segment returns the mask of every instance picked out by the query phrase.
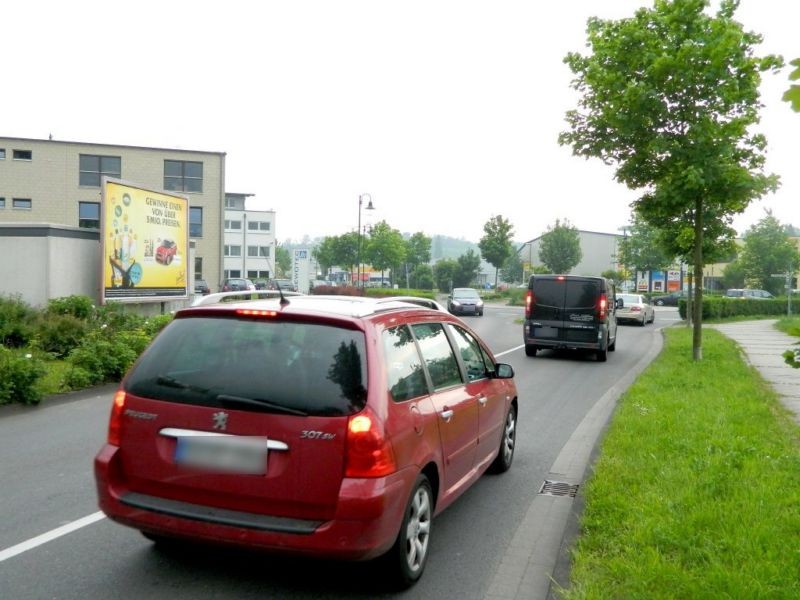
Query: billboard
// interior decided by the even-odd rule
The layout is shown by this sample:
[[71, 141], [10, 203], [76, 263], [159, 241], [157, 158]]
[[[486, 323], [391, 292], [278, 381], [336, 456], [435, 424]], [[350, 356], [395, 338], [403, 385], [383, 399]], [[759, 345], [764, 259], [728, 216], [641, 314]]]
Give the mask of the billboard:
[[188, 229], [189, 202], [186, 197], [145, 188], [116, 179], [104, 178], [102, 187], [101, 222], [102, 289], [101, 301], [144, 302], [188, 299], [189, 240]]

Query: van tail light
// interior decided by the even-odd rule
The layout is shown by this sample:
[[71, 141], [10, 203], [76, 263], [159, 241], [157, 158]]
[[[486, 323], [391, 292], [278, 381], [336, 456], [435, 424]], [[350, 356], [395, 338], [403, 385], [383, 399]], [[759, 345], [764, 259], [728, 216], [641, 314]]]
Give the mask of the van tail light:
[[597, 316], [600, 321], [605, 321], [607, 317], [607, 308], [608, 310], [607, 301], [607, 296], [605, 293], [601, 293], [598, 300], [597, 307]]
[[370, 478], [388, 475], [396, 471], [396, 463], [394, 453], [390, 442], [385, 436], [383, 425], [372, 411], [368, 408], [348, 419], [345, 464], [345, 476], [356, 478]]
[[525, 305], [525, 318], [529, 319], [531, 316], [535, 302], [535, 297], [533, 294], [532, 290], [528, 289], [526, 294]]
[[109, 424], [108, 435], [107, 441], [109, 445], [121, 446], [121, 439], [122, 419], [126, 398], [126, 393], [120, 389], [114, 396]]

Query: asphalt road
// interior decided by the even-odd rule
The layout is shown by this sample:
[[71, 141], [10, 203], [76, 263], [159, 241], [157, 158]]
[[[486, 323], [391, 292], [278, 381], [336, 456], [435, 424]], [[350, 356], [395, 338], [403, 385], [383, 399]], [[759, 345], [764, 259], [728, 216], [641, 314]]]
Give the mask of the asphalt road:
[[[0, 599], [155, 598], [394, 598], [377, 570], [372, 564], [303, 560], [216, 548], [181, 546], [157, 548], [135, 531], [98, 516], [91, 463], [104, 438], [113, 387], [80, 393], [35, 409], [2, 407], [0, 415]], [[595, 402], [643, 356], [660, 327], [678, 319], [674, 308], [657, 309], [655, 327], [620, 326], [617, 349], [605, 363], [596, 363], [593, 356], [543, 351], [534, 359], [523, 355], [519, 308], [487, 307], [485, 316], [464, 318], [515, 371], [520, 405], [515, 463], [507, 474], [484, 477], [434, 522], [431, 554], [424, 577], [403, 598], [475, 599], [484, 597], [506, 548], [561, 448]]]

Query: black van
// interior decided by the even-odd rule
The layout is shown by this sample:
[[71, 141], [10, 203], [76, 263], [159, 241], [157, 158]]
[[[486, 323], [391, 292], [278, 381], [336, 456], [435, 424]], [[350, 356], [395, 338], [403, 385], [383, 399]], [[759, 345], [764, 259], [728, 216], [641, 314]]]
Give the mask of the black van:
[[524, 337], [526, 356], [535, 356], [538, 350], [547, 348], [586, 349], [594, 350], [598, 361], [603, 362], [607, 360], [607, 352], [615, 350], [617, 332], [616, 311], [618, 306], [613, 283], [606, 278], [563, 275], [532, 275], [529, 281], [525, 306]]

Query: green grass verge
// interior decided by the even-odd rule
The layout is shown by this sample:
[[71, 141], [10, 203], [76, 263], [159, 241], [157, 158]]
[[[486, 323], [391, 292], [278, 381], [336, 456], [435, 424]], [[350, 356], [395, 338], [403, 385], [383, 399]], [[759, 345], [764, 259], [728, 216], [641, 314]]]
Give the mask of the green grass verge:
[[[794, 316], [793, 318], [785, 317], [779, 320], [776, 324], [777, 328], [786, 333], [800, 338], [800, 316]], [[797, 307], [800, 311], [800, 306]]]
[[702, 362], [691, 361], [691, 329], [673, 328], [667, 330], [664, 351], [622, 398], [604, 442], [592, 477], [585, 487], [586, 505], [582, 520], [582, 532], [573, 555], [572, 584], [562, 595], [566, 599], [593, 598], [800, 598], [800, 432], [765, 381], [744, 364], [734, 343], [714, 330], [704, 330]]

